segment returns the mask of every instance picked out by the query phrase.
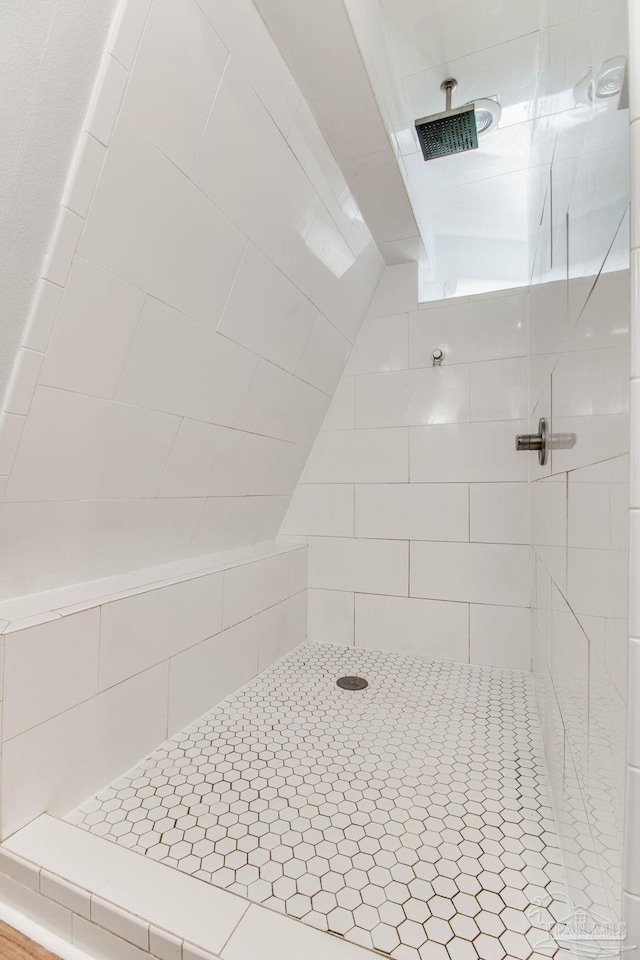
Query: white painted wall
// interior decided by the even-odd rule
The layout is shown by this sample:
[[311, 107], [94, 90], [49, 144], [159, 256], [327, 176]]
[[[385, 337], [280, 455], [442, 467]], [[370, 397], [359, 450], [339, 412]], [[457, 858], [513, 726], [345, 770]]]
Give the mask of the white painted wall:
[[[526, 429], [528, 372], [527, 353], [528, 293], [523, 291], [452, 300], [418, 307], [416, 265], [387, 268], [282, 527], [282, 532], [306, 537], [309, 547], [309, 633], [310, 639], [489, 665], [529, 669], [529, 536], [528, 458], [515, 452], [514, 435]], [[432, 366], [431, 353], [438, 347], [446, 353], [442, 367]]]
[[111, 36], [60, 213], [57, 233], [42, 272], [36, 306], [16, 364], [0, 427], [0, 597], [9, 597], [270, 539], [275, 537], [382, 270], [382, 260], [310, 111], [251, 0], [127, 0], [120, 26]]
[[7, 0], [0, 5], [0, 223], [0, 276], [2, 280], [2, 304], [0, 328], [0, 398], [4, 393], [29, 310], [29, 306], [58, 209], [69, 166], [105, 42], [107, 30], [116, 0], [36, 0]]

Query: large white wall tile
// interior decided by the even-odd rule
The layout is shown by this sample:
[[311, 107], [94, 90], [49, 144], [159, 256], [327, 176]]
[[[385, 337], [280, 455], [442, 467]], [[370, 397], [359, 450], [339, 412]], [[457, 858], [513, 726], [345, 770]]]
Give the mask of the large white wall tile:
[[207, 499], [191, 541], [188, 552], [192, 556], [211, 552], [222, 551], [271, 539], [276, 536], [289, 503], [289, 496], [238, 496], [236, 497], [216, 497]]
[[350, 484], [300, 484], [296, 489], [280, 532], [284, 535], [340, 536], [345, 537], [354, 536], [354, 487]]
[[554, 417], [553, 424], [554, 432], [561, 435], [566, 434], [574, 443], [553, 450], [551, 462], [553, 474], [585, 467], [599, 460], [606, 460], [624, 455], [629, 445], [629, 418], [627, 413], [603, 416], [591, 415], [576, 417]]
[[169, 686], [169, 732], [178, 730], [245, 684], [259, 672], [284, 655], [305, 639], [306, 629], [306, 592], [302, 592], [270, 607], [213, 637], [184, 651], [171, 660]]
[[117, 125], [82, 237], [80, 252], [85, 257], [187, 314], [209, 324], [217, 324], [244, 252], [246, 239], [167, 158], [122, 120]]
[[348, 375], [389, 372], [408, 368], [408, 313], [396, 316], [365, 319], [344, 372]]
[[465, 541], [469, 539], [469, 490], [467, 484], [358, 484], [355, 490], [355, 536], [360, 537], [423, 540], [458, 540]]
[[[213, 201], [281, 270], [289, 275], [304, 243], [299, 230], [300, 223], [310, 226], [320, 201], [294, 155], [268, 112], [232, 63], [227, 70], [206, 125], [203, 138], [194, 161], [191, 174], [195, 182]], [[237, 122], [241, 115], [245, 129], [251, 130], [252, 150], [239, 149]]]
[[[367, 245], [367, 229], [362, 221], [356, 221], [358, 209], [344, 176], [331, 150], [323, 137], [317, 122], [308, 104], [303, 98], [298, 106], [290, 128], [287, 133], [287, 141], [307, 172], [309, 177], [325, 206], [354, 252], [364, 250]], [[354, 250], [353, 229], [356, 223], [362, 225], [363, 230], [357, 239], [363, 244]], [[374, 282], [377, 282], [376, 269], [373, 269]]]
[[28, 413], [32, 398], [39, 378], [43, 357], [41, 353], [22, 346], [17, 353], [14, 366], [4, 399], [4, 409], [7, 414], [24, 415]]
[[418, 297], [418, 264], [414, 262], [408, 262], [389, 267], [384, 272], [369, 308], [368, 317], [386, 317], [411, 311], [416, 308]]
[[336, 389], [322, 426], [323, 431], [350, 429], [355, 429], [355, 378], [343, 376]]
[[[586, 800], [594, 842], [603, 876], [603, 886], [619, 891], [623, 879], [624, 860], [627, 855], [625, 847], [629, 840], [629, 828], [625, 826], [624, 794], [629, 768], [625, 766], [625, 752], [627, 709], [623, 699], [619, 697], [601, 661], [592, 652], [587, 692], [589, 708], [584, 710], [585, 724], [577, 732], [583, 735], [586, 751]], [[586, 689], [586, 682], [582, 682], [579, 689]], [[606, 803], [600, 803], [603, 795], [607, 797]]]
[[380, 596], [358, 593], [355, 597], [355, 646], [367, 649], [382, 650], [439, 660], [469, 661], [469, 609], [467, 603], [451, 603], [402, 597]]
[[97, 784], [106, 783], [136, 762], [166, 737], [167, 713], [168, 665], [162, 664], [118, 685], [5, 742], [3, 746], [3, 836], [8, 836], [45, 811], [61, 816], [97, 788]]
[[118, 60], [109, 55], [104, 58], [93, 95], [86, 122], [86, 128], [89, 133], [105, 146], [109, 145], [122, 101], [128, 78], [127, 72]]
[[[630, 518], [629, 569], [629, 585], [640, 583], [640, 511], [634, 509], [630, 511]], [[629, 600], [629, 630], [632, 637], [640, 637], [640, 596], [636, 589], [631, 588]]]
[[517, 483], [494, 483], [470, 484], [470, 540], [484, 542], [529, 544], [531, 539], [530, 504], [529, 484], [522, 482]]
[[227, 50], [194, 0], [187, 0], [178, 6], [171, 0], [155, 0], [148, 18], [122, 106], [122, 116], [154, 144], [181, 169], [187, 173], [200, 140], [208, 114], [223, 73], [228, 56]]
[[632, 894], [640, 897], [640, 829], [635, 815], [640, 805], [640, 770], [632, 767], [627, 767], [626, 801], [628, 830], [626, 838], [626, 854], [625, 887]]
[[307, 591], [308, 583], [308, 551], [305, 545], [299, 549], [293, 550], [289, 555], [289, 595], [292, 596], [300, 592]]
[[46, 280], [41, 280], [37, 289], [23, 339], [23, 346], [42, 352], [46, 350], [59, 308], [64, 289]]
[[249, 493], [256, 495], [288, 495], [295, 487], [309, 454], [309, 446], [275, 439], [268, 439], [261, 456], [250, 484]]
[[155, 495], [179, 425], [179, 418], [134, 407], [40, 386], [36, 392], [6, 493], [7, 500], [104, 499], [123, 497], [147, 497]]
[[91, 610], [10, 634], [4, 639], [3, 705], [3, 737], [8, 739], [21, 733], [94, 696], [97, 692], [97, 672], [100, 637], [100, 611]]
[[308, 639], [315, 642], [328, 643], [349, 646], [354, 644], [354, 592], [318, 589], [308, 589]]
[[[630, 505], [634, 508], [640, 507], [640, 450], [632, 448], [630, 455]], [[635, 379], [631, 381], [630, 392], [630, 425], [632, 435], [637, 435], [640, 430], [640, 379]]]
[[258, 507], [260, 515], [260, 535], [258, 539], [262, 541], [274, 541], [277, 537], [291, 499], [290, 496], [266, 496], [264, 497], [252, 498], [262, 502]]
[[629, 480], [630, 458], [628, 453], [611, 459], [597, 462], [572, 473], [570, 480], [574, 483], [594, 483], [617, 484], [627, 484]]
[[260, 360], [236, 423], [240, 428], [293, 442], [310, 443], [315, 437], [329, 404], [329, 397], [314, 387], [265, 360]]
[[437, 347], [445, 352], [445, 363], [456, 363], [512, 357], [523, 357], [527, 354], [528, 306], [528, 297], [526, 293], [520, 293], [512, 296], [480, 298], [472, 298], [464, 303], [453, 300], [448, 303], [412, 313], [410, 317], [410, 367], [431, 366], [431, 352]]
[[610, 544], [613, 549], [628, 549], [629, 543], [629, 485], [627, 481], [623, 483], [613, 483], [609, 485], [610, 503]]
[[470, 663], [529, 671], [531, 667], [531, 610], [527, 608], [493, 606], [487, 604], [470, 604]]
[[5, 599], [34, 591], [45, 590], [55, 585], [55, 577], [60, 572], [63, 546], [67, 540], [79, 508], [77, 502], [43, 502], [5, 503], [0, 506], [0, 541], [5, 547], [0, 553], [0, 598]]
[[535, 554], [551, 577], [555, 584], [564, 592], [566, 592], [567, 574], [567, 553], [566, 548], [558, 546], [551, 546], [535, 545]]
[[[628, 693], [630, 702], [636, 702], [640, 692], [640, 640], [633, 638], [629, 640], [628, 661]], [[640, 711], [630, 711], [628, 737], [628, 762], [633, 766], [640, 768]]]
[[627, 347], [608, 349], [565, 353], [559, 359], [553, 371], [552, 385], [554, 418], [614, 415], [628, 412], [629, 396], [628, 371], [629, 355]]
[[494, 544], [418, 542], [411, 542], [411, 595], [426, 598], [524, 607], [529, 604], [529, 548], [524, 546]]
[[62, 209], [54, 236], [52, 245], [49, 251], [43, 270], [43, 278], [64, 287], [67, 280], [69, 271], [84, 225], [84, 220], [66, 208]]
[[[360, 269], [354, 256], [274, 121], [257, 96], [231, 64], [226, 73], [206, 126], [204, 136], [193, 166], [192, 175], [201, 188], [280, 269], [287, 274], [324, 315], [350, 340], [354, 340], [372, 292], [371, 285]], [[248, 152], [237, 149], [237, 116], [242, 116], [252, 135], [252, 150]], [[247, 192], [246, 183], [252, 183], [252, 190]], [[260, 156], [261, 162], [256, 165], [255, 156]]]
[[168, 497], [219, 496], [241, 496], [247, 494], [253, 478], [268, 441], [264, 437], [195, 420], [183, 419], [161, 484], [161, 494]]
[[452, 482], [523, 481], [528, 479], [528, 461], [525, 455], [515, 450], [515, 434], [526, 432], [527, 428], [526, 420], [494, 423], [467, 423], [435, 425], [410, 428], [411, 463], [411, 482]]
[[581, 471], [572, 471], [568, 476], [568, 489], [567, 542], [570, 547], [578, 547], [608, 549], [611, 543], [611, 502], [609, 485], [600, 483], [586, 483], [574, 482], [573, 478]]
[[233, 56], [234, 64], [238, 65], [283, 133], [289, 130], [301, 99], [300, 91], [277, 46], [271, 39], [268, 29], [255, 6], [251, 0], [236, 0], [230, 3], [225, 0], [198, 0], [199, 5]]
[[497, 360], [470, 364], [470, 421], [490, 421], [522, 419], [528, 415], [528, 360], [524, 358]]
[[74, 163], [63, 202], [68, 208], [85, 219], [99, 178], [106, 153], [105, 146], [88, 133], [81, 140], [77, 148]]
[[182, 652], [171, 660], [169, 678], [169, 708], [168, 731], [171, 735], [252, 679], [258, 671], [258, 648], [263, 621], [260, 614]]
[[467, 365], [456, 365], [449, 367], [435, 368], [358, 376], [356, 380], [356, 427], [364, 428], [464, 422], [469, 420], [469, 374]]
[[404, 596], [408, 595], [408, 543], [403, 541], [337, 538], [311, 538], [309, 542], [309, 587], [388, 594]]
[[189, 318], [156, 299], [148, 298], [142, 312], [115, 396], [123, 402], [231, 426], [236, 422], [259, 361], [254, 354], [224, 338], [205, 325]]
[[152, 0], [129, 0], [129, 2], [119, 8], [113, 22], [111, 34], [109, 40], [109, 51], [126, 69], [130, 70], [139, 45]]
[[258, 671], [261, 672], [288, 653], [307, 638], [307, 593], [306, 589], [256, 616], [262, 620], [258, 644]]
[[305, 246], [297, 260], [294, 270], [297, 282], [321, 311], [351, 343], [355, 341], [374, 288], [360, 267], [358, 261], [324, 207], [320, 206], [315, 213], [313, 221], [305, 238]]
[[326, 393], [332, 395], [339, 381], [351, 349], [351, 343], [320, 313], [312, 330], [299, 363], [295, 371], [297, 376], [315, 386]]
[[143, 292], [80, 258], [75, 258], [40, 376], [40, 383], [90, 395], [110, 398], [114, 395], [144, 301]]
[[313, 483], [329, 483], [406, 482], [409, 478], [409, 434], [407, 428], [320, 432], [308, 461], [305, 473], [307, 481]]
[[628, 583], [627, 573], [628, 556], [626, 551], [600, 550], [569, 548], [567, 552], [567, 599], [575, 613], [602, 617], [625, 618], [627, 611]]
[[565, 474], [560, 476], [541, 480], [532, 483], [530, 487], [532, 516], [532, 541], [534, 545], [555, 546], [566, 546], [567, 540], [567, 480]]
[[99, 689], [109, 687], [219, 632], [222, 626], [222, 600], [223, 574], [212, 574], [102, 605], [101, 612]]
[[257, 613], [287, 598], [289, 594], [289, 555], [283, 554], [264, 560], [243, 564], [225, 571], [224, 580], [224, 601], [223, 624], [225, 628], [253, 616]]
[[[84, 501], [76, 505], [78, 509], [67, 537], [59, 546], [58, 563], [49, 564], [48, 571], [51, 586], [63, 585], [71, 575], [72, 582], [80, 583], [85, 579], [93, 579], [170, 561], [184, 556], [206, 501], [196, 498], [177, 499], [151, 499]], [[60, 568], [60, 559], [64, 559], [64, 566]]]
[[0, 467], [1, 475], [6, 476], [11, 472], [26, 420], [27, 416], [7, 413], [2, 413], [0, 416]]
[[253, 244], [249, 243], [217, 329], [231, 339], [292, 373], [296, 368], [318, 315], [318, 310], [284, 274]]
[[350, 248], [356, 256], [356, 262], [360, 267], [364, 275], [372, 286], [372, 291], [376, 288], [385, 270], [385, 263], [381, 251], [376, 243], [372, 234], [365, 222], [356, 217], [347, 237]]

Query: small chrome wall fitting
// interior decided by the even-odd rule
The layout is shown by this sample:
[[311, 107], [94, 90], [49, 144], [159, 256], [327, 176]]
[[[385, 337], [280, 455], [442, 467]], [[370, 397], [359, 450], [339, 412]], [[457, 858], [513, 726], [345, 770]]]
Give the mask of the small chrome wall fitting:
[[538, 451], [539, 465], [545, 465], [548, 457], [549, 441], [547, 422], [545, 418], [541, 418], [539, 421], [537, 434], [526, 434], [516, 435], [516, 451]]
[[432, 353], [432, 360], [433, 366], [441, 366], [445, 356], [444, 351], [439, 348], [435, 348]]

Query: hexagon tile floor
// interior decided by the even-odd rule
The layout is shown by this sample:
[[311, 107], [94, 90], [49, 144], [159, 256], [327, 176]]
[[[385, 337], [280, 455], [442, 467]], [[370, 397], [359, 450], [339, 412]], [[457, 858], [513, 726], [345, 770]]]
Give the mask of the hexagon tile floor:
[[[166, 864], [398, 960], [491, 960], [552, 956], [555, 950], [539, 946], [545, 935], [528, 920], [526, 908], [563, 884], [530, 676], [518, 672], [426, 660], [392, 654], [307, 643], [172, 738], [134, 769], [67, 818], [81, 827]], [[335, 680], [346, 673], [366, 676], [369, 688], [353, 692], [338, 689]], [[536, 926], [546, 926], [544, 912], [539, 909]]]

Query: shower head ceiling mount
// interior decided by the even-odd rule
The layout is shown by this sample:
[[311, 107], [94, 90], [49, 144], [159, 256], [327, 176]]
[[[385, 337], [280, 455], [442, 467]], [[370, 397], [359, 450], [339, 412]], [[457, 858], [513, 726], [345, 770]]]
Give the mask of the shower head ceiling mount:
[[456, 108], [452, 108], [452, 94], [457, 86], [457, 81], [453, 78], [448, 78], [442, 82], [440, 89], [445, 93], [446, 100], [444, 112], [425, 117], [415, 121], [415, 127], [425, 161], [478, 148], [478, 135], [488, 132], [496, 126], [500, 118], [501, 109], [497, 101], [489, 99], [468, 103]]

